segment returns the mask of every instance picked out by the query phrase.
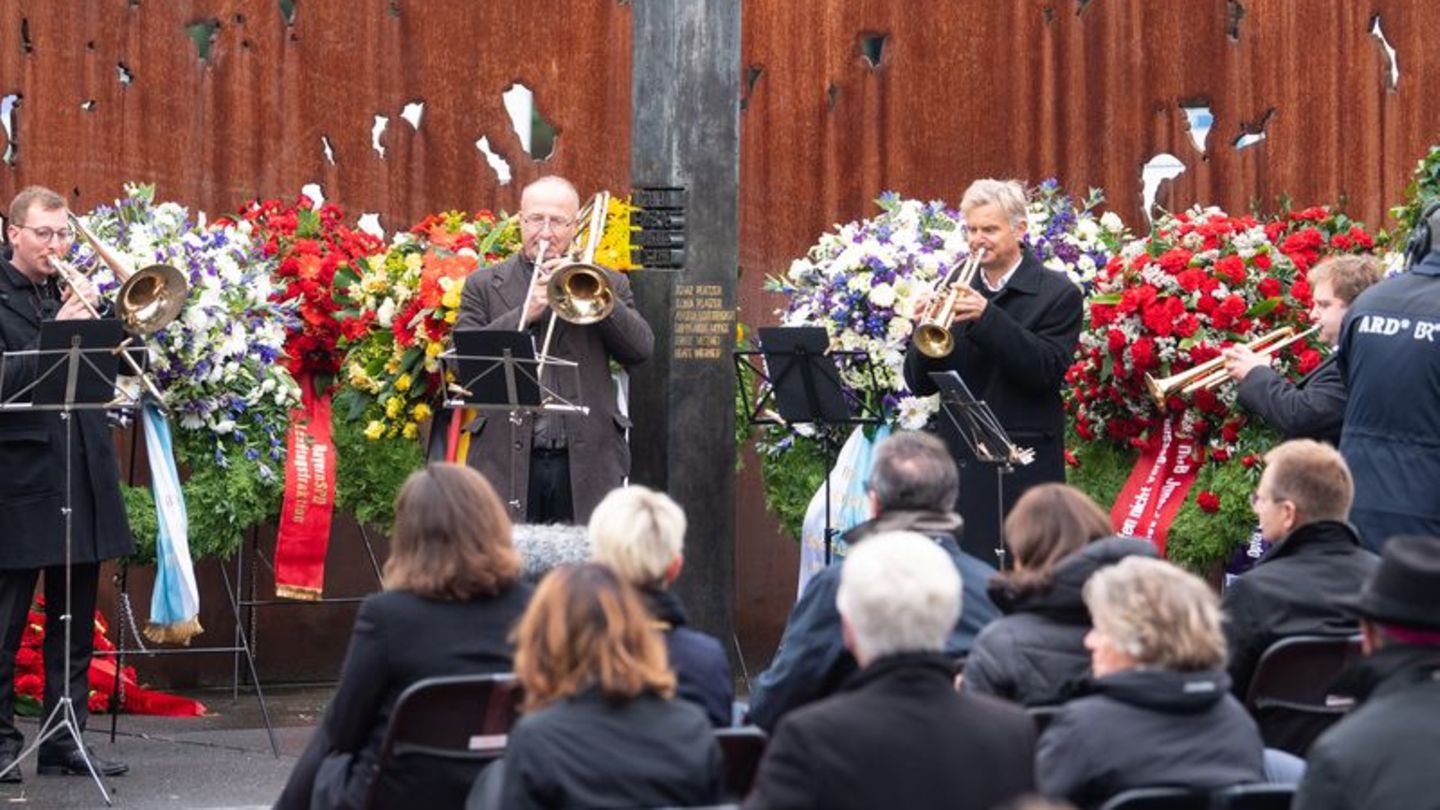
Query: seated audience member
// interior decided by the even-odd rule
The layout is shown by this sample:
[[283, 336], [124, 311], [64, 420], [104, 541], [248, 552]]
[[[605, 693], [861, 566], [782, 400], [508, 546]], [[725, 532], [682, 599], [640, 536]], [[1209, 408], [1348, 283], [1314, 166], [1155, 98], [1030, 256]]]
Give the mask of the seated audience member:
[[1329, 257], [1320, 261], [1306, 274], [1313, 291], [1310, 313], [1312, 322], [1319, 326], [1319, 340], [1332, 349], [1330, 356], [1298, 381], [1292, 382], [1270, 367], [1271, 356], [1258, 354], [1238, 344], [1224, 350], [1226, 371], [1236, 380], [1238, 401], [1288, 438], [1311, 438], [1338, 445], [1346, 406], [1346, 391], [1334, 350], [1339, 341], [1341, 325], [1351, 303], [1366, 289], [1380, 280], [1384, 271], [1380, 262], [1372, 256], [1349, 255]]
[[945, 551], [921, 534], [898, 532], [877, 536], [853, 549], [843, 567], [837, 598], [845, 645], [862, 667], [838, 693], [785, 715], [767, 749], [746, 808], [811, 808], [833, 810], [891, 807], [984, 810], [1033, 790], [1034, 723], [1023, 710], [986, 696], [957, 694], [951, 686], [952, 661], [940, 651], [962, 608], [960, 580]]
[[1312, 440], [1290, 440], [1270, 450], [1253, 501], [1263, 537], [1274, 544], [1252, 569], [1231, 582], [1221, 599], [1230, 659], [1229, 672], [1235, 694], [1243, 699], [1260, 657], [1269, 646], [1285, 637], [1308, 634], [1350, 636], [1359, 631], [1355, 618], [1333, 602], [1336, 596], [1357, 593], [1378, 562], [1376, 556], [1363, 548], [1357, 532], [1346, 522], [1353, 496], [1353, 484], [1348, 467], [1335, 447]]
[[1379, 565], [1359, 595], [1345, 600], [1360, 618], [1364, 659], [1342, 679], [1340, 690], [1355, 697], [1359, 705], [1315, 742], [1308, 753], [1308, 766], [1294, 805], [1297, 810], [1358, 810], [1435, 807], [1440, 804], [1440, 770], [1436, 766], [1436, 752], [1440, 750], [1440, 537], [1396, 536], [1384, 546]]
[[675, 676], [666, 663], [664, 643], [637, 592], [605, 565], [591, 563], [555, 569], [541, 581], [516, 633], [516, 673], [525, 692], [524, 715], [510, 733], [503, 761], [483, 772], [467, 806], [498, 808], [591, 808], [701, 806], [719, 803], [723, 792], [723, 757], [704, 711], [689, 702], [674, 700]]
[[988, 593], [1005, 616], [983, 628], [966, 662], [962, 688], [1033, 706], [1063, 703], [1090, 674], [1090, 655], [1083, 641], [1092, 623], [1081, 595], [1084, 584], [1095, 571], [1134, 554], [1156, 556], [1153, 545], [1141, 539], [1112, 537], [1110, 518], [1087, 495], [1068, 485], [1051, 483], [1030, 488], [1020, 497], [1005, 521], [1005, 539], [1011, 550], [1014, 568], [991, 579]]
[[[944, 443], [932, 434], [900, 431], [881, 441], [876, 447], [868, 484], [873, 519], [846, 532], [845, 540], [853, 546], [876, 534], [909, 530], [928, 537], [945, 551], [961, 579], [965, 607], [944, 647], [945, 654], [956, 656], [967, 654], [979, 630], [999, 615], [985, 592], [985, 583], [996, 573], [994, 568], [961, 551], [957, 541], [963, 521], [952, 511], [958, 489], [958, 470]], [[835, 600], [844, 560], [814, 575], [791, 612], [778, 649], [770, 667], [758, 676], [751, 692], [750, 719], [769, 731], [786, 712], [833, 693], [857, 668], [854, 658], [844, 648]]]
[[682, 509], [666, 495], [638, 485], [611, 490], [595, 509], [587, 526], [595, 560], [605, 564], [638, 589], [664, 635], [669, 662], [677, 677], [677, 697], [702, 707], [714, 726], [729, 726], [732, 718], [733, 680], [724, 648], [715, 638], [687, 627], [687, 617], [677, 597], [669, 589], [682, 570], [686, 517]]
[[1084, 806], [1097, 806], [1115, 794], [1133, 788], [1159, 786], [1210, 788], [1262, 781], [1263, 745], [1256, 725], [1232, 694], [1224, 668], [1225, 649], [1216, 597], [1201, 579], [1162, 560], [1133, 556], [1093, 574], [1083, 591], [1094, 625], [1085, 641], [1092, 654], [1092, 694], [1067, 703], [1040, 738], [1036, 769], [1040, 792]]
[[397, 498], [390, 556], [384, 567], [384, 591], [366, 598], [359, 609], [336, 693], [279, 799], [277, 808], [362, 807], [367, 795], [389, 719], [399, 695], [413, 683], [432, 676], [509, 672], [512, 668], [512, 647], [507, 638], [526, 606], [531, 588], [517, 581], [521, 563], [511, 543], [511, 524], [499, 497], [480, 473], [459, 464], [432, 464], [408, 477]]

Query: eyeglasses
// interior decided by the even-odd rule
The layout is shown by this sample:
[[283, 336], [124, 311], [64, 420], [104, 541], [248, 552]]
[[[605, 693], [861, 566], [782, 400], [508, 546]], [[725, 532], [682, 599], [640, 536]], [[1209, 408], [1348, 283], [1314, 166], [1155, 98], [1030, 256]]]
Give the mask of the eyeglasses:
[[569, 228], [575, 223], [574, 219], [537, 214], [521, 215], [521, 221], [524, 225], [534, 228], [543, 230], [547, 225], [554, 231], [559, 231]]
[[19, 224], [18, 228], [29, 230], [41, 241], [47, 243], [58, 237], [63, 242], [68, 242], [74, 239], [76, 235], [75, 231], [67, 228], [55, 229], [44, 227], [38, 228]]
[[1258, 502], [1265, 501], [1272, 503], [1282, 503], [1288, 499], [1282, 498], [1277, 498], [1270, 496], [1261, 495], [1258, 490], [1251, 493], [1249, 498], [1252, 508], [1258, 506]]

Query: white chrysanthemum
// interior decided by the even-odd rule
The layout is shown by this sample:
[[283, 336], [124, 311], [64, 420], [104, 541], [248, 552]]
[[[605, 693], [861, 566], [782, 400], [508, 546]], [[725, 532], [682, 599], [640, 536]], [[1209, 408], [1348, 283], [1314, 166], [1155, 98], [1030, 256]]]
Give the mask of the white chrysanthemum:
[[924, 428], [928, 423], [933, 415], [938, 412], [938, 396], [921, 397], [909, 396], [901, 399], [897, 406], [899, 423], [901, 428], [907, 430], [918, 430]]
[[393, 298], [386, 298], [376, 310], [376, 322], [381, 328], [388, 329], [391, 327], [395, 312], [395, 302]]
[[1111, 234], [1118, 235], [1124, 232], [1124, 224], [1121, 218], [1114, 212], [1107, 211], [1100, 217], [1100, 224], [1103, 229]]
[[883, 282], [874, 286], [869, 293], [869, 301], [873, 306], [881, 308], [887, 308], [893, 306], [896, 300], [896, 292], [894, 286]]

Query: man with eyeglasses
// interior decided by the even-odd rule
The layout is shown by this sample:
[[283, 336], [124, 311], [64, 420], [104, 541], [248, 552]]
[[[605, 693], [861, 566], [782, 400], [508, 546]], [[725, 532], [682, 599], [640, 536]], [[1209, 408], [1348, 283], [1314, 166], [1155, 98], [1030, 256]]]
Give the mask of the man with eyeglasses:
[[[43, 570], [46, 620], [44, 631], [44, 717], [49, 717], [61, 695], [65, 677], [62, 614], [65, 603], [65, 473], [66, 424], [57, 411], [0, 412], [0, 466], [6, 481], [0, 489], [0, 512], [7, 522], [0, 548], [0, 736], [0, 770], [9, 766], [23, 748], [24, 738], [13, 722], [15, 662], [39, 575]], [[81, 731], [88, 717], [89, 672], [100, 561], [135, 552], [119, 489], [117, 456], [104, 413], [98, 410], [74, 411], [71, 450], [72, 565], [70, 694]], [[65, 199], [47, 188], [31, 187], [22, 190], [10, 205], [7, 232], [10, 246], [0, 259], [0, 352], [38, 349], [42, 322], [92, 318], [81, 296], [99, 313], [106, 309], [92, 285], [79, 278], [62, 292], [50, 260], [65, 255], [74, 239]], [[88, 775], [84, 760], [69, 734], [52, 735], [39, 749], [38, 773]], [[3, 389], [7, 399], [36, 377], [40, 361], [11, 357], [4, 365]], [[100, 774], [113, 777], [129, 770], [125, 764], [92, 756], [91, 761]], [[0, 782], [20, 782], [19, 767], [0, 776]]]
[[[579, 371], [545, 369], [543, 383], [563, 398], [588, 406], [588, 413], [483, 413], [466, 428], [473, 433], [467, 462], [485, 475], [505, 500], [513, 520], [531, 523], [584, 523], [606, 492], [622, 485], [629, 471], [628, 417], [619, 410], [611, 362], [627, 368], [648, 359], [653, 349], [653, 331], [635, 308], [629, 283], [622, 273], [606, 271], [617, 300], [612, 314], [596, 324], [578, 325], [557, 319], [550, 355], [577, 363]], [[567, 179], [548, 175], [531, 183], [522, 192], [519, 216], [523, 244], [521, 252], [493, 266], [477, 270], [466, 281], [455, 329], [516, 330], [522, 318], [539, 348], [550, 321], [546, 286], [552, 273], [563, 264], [578, 230], [579, 194]]]

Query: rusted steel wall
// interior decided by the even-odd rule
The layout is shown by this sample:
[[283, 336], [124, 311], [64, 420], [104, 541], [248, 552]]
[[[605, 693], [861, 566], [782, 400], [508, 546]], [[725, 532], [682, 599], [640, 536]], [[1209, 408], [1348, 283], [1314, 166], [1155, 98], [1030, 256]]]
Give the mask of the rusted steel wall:
[[[744, 6], [741, 167], [741, 320], [752, 325], [772, 323], [780, 300], [759, 290], [765, 275], [781, 272], [832, 224], [872, 215], [871, 200], [884, 190], [954, 202], [974, 177], [1059, 178], [1072, 193], [1099, 186], [1126, 221], [1142, 228], [1141, 166], [1161, 152], [1183, 161], [1187, 171], [1161, 186], [1157, 202], [1173, 211], [1200, 202], [1241, 211], [1287, 192], [1297, 204], [1347, 202], [1347, 210], [1374, 228], [1398, 200], [1417, 159], [1440, 137], [1440, 105], [1434, 102], [1440, 64], [1433, 26], [1434, 0], [1002, 0], [775, 0]], [[763, 640], [750, 648], [768, 656], [793, 589], [793, 571], [771, 563], [773, 545], [780, 543], [754, 483], [739, 489], [736, 581], [753, 585], [736, 603], [756, 606], [754, 617], [741, 616], [742, 636]], [[1208, 103], [1215, 122], [1203, 153], [1193, 145], [1181, 103]], [[1371, 30], [1375, 17], [1399, 57], [1399, 85], [1387, 87], [1388, 58]], [[878, 66], [862, 56], [861, 37], [870, 33], [886, 36]], [[1263, 125], [1264, 141], [1240, 150], [1233, 142]]]
[[[521, 4], [459, 0], [292, 0], [6, 0], [0, 3], [0, 94], [20, 94], [15, 116], [15, 164], [0, 168], [0, 198], [31, 182], [52, 185], [73, 194], [72, 207], [81, 211], [116, 197], [125, 181], [157, 182], [159, 195], [214, 214], [232, 209], [254, 196], [292, 195], [312, 181], [350, 213], [376, 212], [387, 230], [406, 227], [428, 213], [451, 208], [517, 207], [520, 187], [543, 173], [562, 173], [575, 181], [582, 191], [628, 186], [630, 66], [630, 9], [626, 3], [534, 0]], [[515, 81], [532, 89], [539, 112], [559, 130], [554, 156], [543, 162], [525, 156], [500, 96]], [[503, 188], [475, 145], [482, 136], [510, 163], [515, 177]], [[214, 24], [208, 57], [203, 60], [189, 27]], [[382, 158], [371, 145], [375, 115], [387, 117]], [[399, 117], [406, 103], [424, 103], [418, 130]], [[322, 137], [332, 145], [333, 164], [325, 155]]]

